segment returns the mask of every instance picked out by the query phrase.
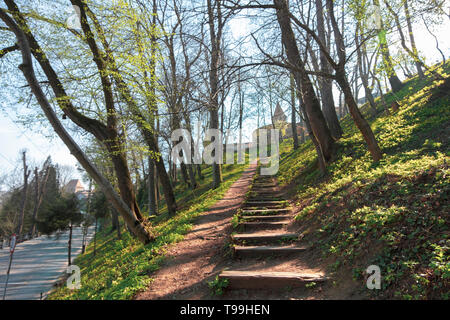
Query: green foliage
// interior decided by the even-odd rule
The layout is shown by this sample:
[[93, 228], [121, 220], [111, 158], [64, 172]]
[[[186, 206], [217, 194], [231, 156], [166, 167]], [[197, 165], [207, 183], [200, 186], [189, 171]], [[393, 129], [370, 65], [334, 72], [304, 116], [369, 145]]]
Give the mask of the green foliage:
[[96, 218], [103, 218], [109, 215], [110, 211], [110, 207], [109, 207], [107, 199], [103, 192], [99, 191], [95, 191], [91, 196], [90, 211]]
[[[311, 243], [322, 252], [323, 258], [328, 260], [332, 272], [346, 272], [350, 266], [355, 280], [363, 284], [361, 271], [371, 264], [380, 266], [382, 274], [382, 289], [376, 297], [396, 297], [406, 299], [448, 299], [450, 287], [449, 239], [450, 185], [449, 151], [450, 121], [450, 97], [442, 93], [442, 81], [435, 81], [429, 74], [427, 79], [412, 78], [399, 93], [386, 95], [387, 104], [398, 101], [401, 107], [398, 111], [389, 115], [384, 113], [384, 106], [378, 106], [379, 116], [370, 122], [383, 153], [383, 159], [374, 164], [359, 132], [348, 116], [341, 121], [345, 134], [339, 141], [336, 159], [328, 167], [329, 174], [324, 177], [320, 175], [314, 149], [310, 141], [302, 144], [298, 150], [292, 150], [292, 141], [287, 141], [280, 146], [281, 158], [278, 179], [282, 184], [295, 186], [297, 193], [296, 203], [301, 208], [296, 218], [306, 227], [311, 227], [304, 240]], [[441, 74], [450, 74], [450, 64], [435, 66]], [[370, 111], [366, 105], [362, 110], [366, 116]]]
[[57, 199], [52, 203], [47, 205], [47, 207], [43, 214], [38, 218], [37, 224], [39, 231], [43, 233], [48, 235], [58, 231], [63, 231], [67, 229], [72, 225], [76, 225], [82, 222], [83, 218], [79, 208], [79, 201], [76, 195], [68, 195], [70, 196], [62, 197]]
[[237, 228], [239, 226], [240, 220], [240, 216], [239, 214], [235, 214], [235, 216], [234, 214], [231, 220], [231, 224], [233, 228]]
[[313, 289], [317, 284], [315, 282], [311, 282], [306, 284], [305, 283], [305, 287], [309, 289]]
[[[14, 232], [16, 227], [17, 217], [22, 199], [23, 195], [23, 188], [17, 188], [12, 190], [6, 195], [0, 211], [0, 235], [8, 236]], [[47, 161], [49, 168], [48, 177], [41, 205], [38, 212], [38, 216], [46, 214], [46, 208], [61, 198], [60, 183], [58, 178], [59, 172], [59, 168], [57, 165], [53, 165], [50, 157]], [[34, 197], [35, 191], [34, 184], [35, 182], [33, 174], [29, 180], [25, 209], [23, 233], [28, 233], [31, 228], [33, 220], [32, 217], [34, 206]], [[44, 170], [41, 170], [39, 173], [41, 184], [44, 176]]]
[[212, 179], [211, 170], [204, 170], [205, 178], [198, 190], [204, 190], [203, 194], [198, 192], [196, 197], [186, 200], [184, 207], [175, 217], [168, 218], [165, 213], [156, 217], [153, 222], [157, 236], [155, 241], [145, 246], [137, 240], [131, 237], [128, 232], [124, 232], [121, 240], [117, 240], [114, 234], [107, 229], [97, 233], [97, 254], [93, 256], [93, 243], [89, 244], [85, 254], [77, 257], [73, 263], [81, 268], [81, 280], [82, 288], [78, 290], [70, 290], [65, 286], [58, 288], [48, 298], [54, 300], [64, 299], [69, 300], [85, 300], [89, 299], [102, 300], [131, 299], [136, 293], [145, 289], [152, 282], [152, 274], [159, 269], [164, 259], [164, 254], [169, 247], [182, 240], [187, 232], [192, 228], [194, 218], [203, 213], [216, 202], [221, 199], [232, 183], [239, 178], [245, 167], [244, 165], [230, 165], [229, 169], [223, 172], [224, 182], [218, 189], [210, 189]]
[[208, 283], [209, 288], [212, 290], [212, 294], [218, 296], [219, 296], [223, 295], [224, 291], [228, 285], [229, 280], [225, 278], [220, 279], [219, 276], [216, 276], [216, 278]]

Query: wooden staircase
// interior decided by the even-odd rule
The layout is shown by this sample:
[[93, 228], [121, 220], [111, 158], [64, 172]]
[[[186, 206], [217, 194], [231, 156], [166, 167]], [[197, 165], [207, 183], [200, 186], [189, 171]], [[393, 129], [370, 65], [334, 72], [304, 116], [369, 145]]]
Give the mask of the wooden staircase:
[[[254, 181], [248, 199], [239, 213], [239, 223], [236, 230], [242, 231], [231, 236], [234, 247], [233, 257], [245, 263], [246, 259], [258, 258], [262, 259], [275, 257], [280, 258], [303, 252], [308, 249], [298, 244], [299, 240], [299, 234], [285, 231], [292, 218], [291, 209], [278, 190], [275, 179], [267, 176], [258, 176]], [[260, 270], [225, 270], [219, 275], [219, 279], [228, 279], [227, 289], [267, 289], [267, 290], [302, 287], [311, 282], [319, 283], [328, 280], [324, 275], [317, 273], [307, 273], [283, 271], [270, 271], [262, 269]]]

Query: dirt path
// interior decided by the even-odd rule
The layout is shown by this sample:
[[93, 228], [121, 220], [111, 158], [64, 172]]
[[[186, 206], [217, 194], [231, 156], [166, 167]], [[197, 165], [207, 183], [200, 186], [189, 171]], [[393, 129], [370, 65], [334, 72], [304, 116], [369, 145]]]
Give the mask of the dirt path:
[[139, 300], [150, 299], [212, 299], [207, 282], [212, 280], [222, 271], [224, 264], [231, 263], [230, 257], [225, 255], [230, 251], [225, 247], [231, 232], [231, 218], [238, 208], [243, 204], [245, 195], [250, 186], [256, 170], [256, 164], [251, 164], [244, 172], [241, 178], [236, 181], [226, 193], [223, 199], [219, 201], [205, 213], [196, 219], [194, 229], [187, 235], [183, 241], [170, 248], [166, 254], [167, 260], [160, 270], [154, 274], [154, 280], [147, 290], [137, 295], [135, 299]]

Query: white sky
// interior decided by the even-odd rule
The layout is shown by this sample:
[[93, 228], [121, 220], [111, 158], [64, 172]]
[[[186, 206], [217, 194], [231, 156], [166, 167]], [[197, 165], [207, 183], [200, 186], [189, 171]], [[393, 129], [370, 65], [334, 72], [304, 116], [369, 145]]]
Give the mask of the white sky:
[[[15, 116], [10, 109], [8, 115], [0, 111], [0, 175], [11, 171], [19, 162], [21, 150], [26, 149], [29, 158], [41, 163], [46, 159], [48, 155], [52, 156], [53, 162], [58, 164], [75, 166], [77, 162], [62, 142], [58, 139], [49, 140], [39, 133], [32, 132], [18, 124], [14, 123]], [[427, 58], [427, 62], [430, 64], [442, 59], [435, 47], [435, 39], [426, 31], [425, 27], [415, 27], [416, 41], [420, 51]], [[436, 35], [439, 39], [440, 47], [448, 59], [450, 52], [450, 38], [448, 34], [450, 31], [450, 23], [447, 18], [439, 28], [434, 30]], [[235, 38], [246, 35], [249, 29], [245, 19], [239, 19], [230, 22], [230, 27]], [[244, 134], [248, 137], [255, 127], [254, 121], [250, 119], [245, 127], [249, 130]]]

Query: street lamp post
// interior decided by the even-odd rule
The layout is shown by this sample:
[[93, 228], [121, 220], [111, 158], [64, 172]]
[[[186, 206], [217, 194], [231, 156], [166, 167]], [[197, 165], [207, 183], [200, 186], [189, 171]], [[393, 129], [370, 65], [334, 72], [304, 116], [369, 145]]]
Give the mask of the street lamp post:
[[5, 300], [6, 296], [7, 287], [9, 279], [10, 271], [12, 263], [13, 257], [14, 252], [16, 244], [16, 234], [14, 234], [11, 236], [10, 245], [10, 254], [9, 265], [7, 271], [5, 284], [3, 296], [3, 300]]

